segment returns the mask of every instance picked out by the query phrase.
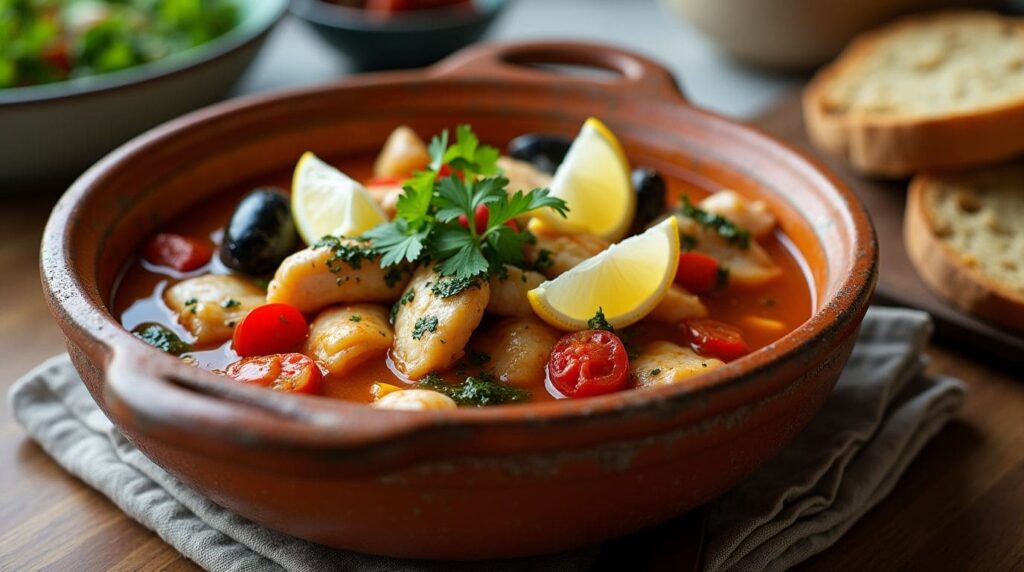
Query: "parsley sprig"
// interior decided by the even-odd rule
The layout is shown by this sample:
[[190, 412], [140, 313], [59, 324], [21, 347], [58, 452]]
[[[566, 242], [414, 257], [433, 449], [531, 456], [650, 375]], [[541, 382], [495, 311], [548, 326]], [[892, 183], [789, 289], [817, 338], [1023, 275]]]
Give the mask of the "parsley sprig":
[[[481, 145], [468, 124], [456, 128], [456, 141], [450, 146], [447, 130], [433, 138], [428, 148], [431, 156], [430, 168], [415, 174], [407, 181], [397, 202], [395, 219], [372, 229], [365, 235], [381, 255], [381, 265], [387, 267], [406, 261], [411, 263], [426, 259], [435, 260], [439, 274], [460, 279], [472, 278], [490, 270], [502, 268], [505, 264], [520, 265], [523, 260], [523, 249], [532, 236], [505, 223], [534, 209], [551, 208], [564, 217], [569, 208], [562, 199], [550, 196], [549, 189], [535, 189], [525, 194], [519, 191], [511, 195], [506, 191], [509, 180], [500, 175], [496, 162], [499, 155], [497, 148]], [[485, 205], [489, 211], [486, 226], [480, 233], [473, 222], [479, 205]], [[460, 216], [470, 223], [465, 226], [459, 223]], [[438, 174], [446, 171], [450, 174], [439, 178]]]

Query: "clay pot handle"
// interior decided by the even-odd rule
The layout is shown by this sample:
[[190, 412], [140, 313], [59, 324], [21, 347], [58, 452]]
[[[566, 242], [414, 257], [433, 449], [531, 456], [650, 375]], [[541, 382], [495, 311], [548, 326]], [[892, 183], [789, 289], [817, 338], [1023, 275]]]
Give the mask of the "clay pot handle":
[[[513, 42], [479, 44], [461, 51], [434, 66], [431, 70], [434, 75], [547, 84], [572, 82], [614, 92], [623, 92], [634, 96], [644, 95], [676, 102], [684, 102], [685, 98], [671, 73], [661, 65], [643, 56], [606, 45], [578, 42]], [[609, 78], [583, 74], [560, 73], [555, 65], [580, 66], [614, 73], [614, 77]]]
[[131, 428], [146, 438], [248, 465], [258, 465], [293, 471], [302, 469], [296, 465], [310, 449], [330, 450], [336, 462], [331, 466], [338, 474], [365, 475], [396, 469], [417, 459], [398, 459], [387, 454], [387, 445], [400, 436], [415, 432], [431, 425], [430, 416], [412, 415], [372, 409], [363, 405], [281, 393], [244, 385], [187, 364], [170, 356], [159, 360], [130, 343], [114, 349], [107, 367], [104, 400], [107, 411], [119, 425]]

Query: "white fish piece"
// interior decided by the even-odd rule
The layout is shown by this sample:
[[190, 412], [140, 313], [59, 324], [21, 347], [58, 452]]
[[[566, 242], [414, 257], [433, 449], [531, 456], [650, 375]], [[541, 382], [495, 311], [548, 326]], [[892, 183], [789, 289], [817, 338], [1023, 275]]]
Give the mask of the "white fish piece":
[[313, 358], [333, 375], [341, 375], [350, 371], [356, 366], [375, 356], [383, 356], [392, 345], [394, 335], [388, 320], [388, 309], [381, 305], [369, 304], [353, 304], [333, 307], [323, 310], [314, 320], [310, 326], [310, 333], [302, 352]]
[[502, 381], [519, 386], [527, 386], [543, 384], [546, 374], [545, 369], [552, 349], [562, 334], [536, 317], [506, 318], [476, 335], [472, 346], [474, 350], [488, 355], [490, 359], [481, 365], [481, 369]]
[[673, 284], [659, 304], [647, 315], [647, 319], [672, 324], [676, 324], [689, 319], [706, 318], [709, 313], [707, 308], [697, 295], [693, 294], [681, 286]]
[[466, 346], [482, 318], [490, 296], [490, 283], [483, 280], [476, 280], [473, 285], [453, 295], [444, 296], [438, 288], [442, 281], [452, 280], [435, 274], [432, 266], [422, 266], [415, 272], [397, 309], [394, 322], [395, 339], [390, 356], [398, 370], [410, 379], [418, 380], [430, 373], [447, 370], [464, 355]]
[[729, 270], [728, 283], [751, 287], [762, 285], [778, 278], [782, 273], [781, 268], [776, 265], [770, 256], [756, 240], [751, 239], [745, 249], [731, 243], [715, 230], [702, 225], [693, 219], [677, 214], [681, 237], [697, 240], [693, 250], [715, 258], [721, 267]]
[[533, 311], [527, 296], [528, 291], [538, 286], [545, 281], [545, 276], [537, 272], [525, 270], [511, 266], [506, 266], [504, 275], [491, 275], [490, 280], [490, 298], [486, 309], [488, 313], [501, 316], [533, 316]]
[[199, 345], [210, 345], [220, 343], [232, 337], [235, 327], [252, 309], [265, 303], [265, 295], [263, 290], [244, 278], [233, 275], [222, 275], [207, 274], [184, 280], [168, 288], [164, 294], [164, 300], [168, 307], [177, 314], [177, 319], [195, 338]]
[[683, 383], [694, 387], [700, 386], [691, 379], [725, 365], [724, 361], [714, 358], [706, 358], [698, 355], [692, 350], [667, 341], [655, 341], [644, 346], [637, 357], [631, 361], [630, 372], [640, 388]]
[[750, 233], [754, 239], [763, 239], [773, 232], [777, 224], [777, 220], [774, 214], [770, 211], [766, 202], [762, 200], [751, 200], [745, 198], [735, 191], [726, 189], [714, 193], [702, 200], [698, 206], [705, 211], [717, 214], [727, 219], [740, 228]]

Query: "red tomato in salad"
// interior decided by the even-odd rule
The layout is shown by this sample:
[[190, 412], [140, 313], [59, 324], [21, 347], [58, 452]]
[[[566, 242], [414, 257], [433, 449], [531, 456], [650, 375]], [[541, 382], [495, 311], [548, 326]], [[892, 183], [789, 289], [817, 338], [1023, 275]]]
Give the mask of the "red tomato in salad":
[[603, 330], [584, 330], [564, 335], [556, 344], [551, 353], [546, 367], [548, 377], [554, 387], [567, 397], [586, 397], [618, 391], [626, 387], [628, 380], [628, 357], [625, 347], [619, 337], [611, 332]]
[[243, 357], [260, 356], [292, 351], [299, 348], [308, 335], [309, 327], [302, 313], [293, 306], [283, 303], [274, 303], [260, 306], [253, 309], [241, 320], [234, 330], [232, 346], [236, 353]]
[[245, 358], [228, 366], [226, 374], [238, 381], [263, 387], [268, 387], [276, 391], [310, 394], [319, 393], [322, 383], [322, 373], [318, 365], [309, 357], [299, 353], [287, 353]]
[[719, 283], [719, 265], [716, 259], [710, 256], [695, 252], [682, 252], [679, 256], [679, 264], [675, 278], [675, 282], [689, 291], [696, 294], [706, 294], [716, 289]]
[[144, 258], [151, 264], [170, 267], [179, 271], [186, 272], [197, 269], [207, 264], [213, 255], [213, 248], [209, 243], [193, 238], [171, 233], [159, 233], [150, 239], [144, 250]]
[[[474, 212], [474, 223], [476, 232], [479, 236], [486, 232], [489, 215], [489, 209], [486, 204], [478, 204]], [[459, 224], [464, 228], [468, 228], [468, 219], [466, 215], [462, 214], [457, 219]]]
[[713, 357], [726, 361], [732, 361], [750, 352], [750, 348], [745, 342], [739, 329], [719, 321], [710, 319], [687, 320], [682, 326], [687, 340], [694, 351], [705, 357]]

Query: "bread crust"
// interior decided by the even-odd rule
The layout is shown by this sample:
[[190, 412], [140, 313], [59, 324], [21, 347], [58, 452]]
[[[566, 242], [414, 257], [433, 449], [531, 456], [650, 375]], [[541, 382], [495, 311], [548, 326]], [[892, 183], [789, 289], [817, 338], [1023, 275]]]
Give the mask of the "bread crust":
[[[854, 40], [836, 61], [819, 71], [805, 89], [803, 96], [803, 111], [808, 136], [815, 145], [828, 152], [843, 157], [857, 170], [868, 175], [897, 178], [909, 176], [919, 171], [961, 168], [1000, 161], [1024, 153], [1024, 96], [1004, 105], [987, 107], [971, 112], [950, 113], [944, 116], [924, 118], [907, 115], [881, 115], [861, 112], [843, 113], [830, 112], [827, 108], [825, 94], [829, 84], [861, 61], [885, 38], [922, 24], [984, 14], [978, 11], [948, 10], [904, 18], [893, 24], [861, 36]], [[1009, 24], [1024, 28], [1024, 19], [1003, 18]]]
[[935, 186], [934, 178], [929, 175], [918, 175], [911, 181], [904, 219], [904, 240], [907, 252], [919, 275], [934, 292], [951, 301], [964, 310], [1001, 326], [1018, 331], [1024, 331], [1024, 297], [966, 263], [961, 254], [939, 236], [935, 216], [928, 207], [924, 196]]

